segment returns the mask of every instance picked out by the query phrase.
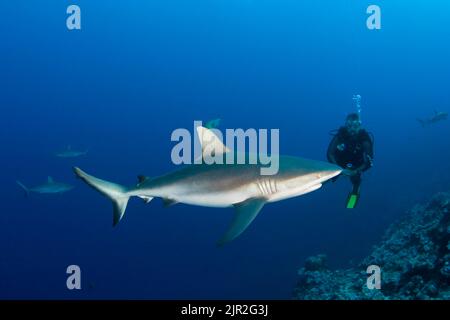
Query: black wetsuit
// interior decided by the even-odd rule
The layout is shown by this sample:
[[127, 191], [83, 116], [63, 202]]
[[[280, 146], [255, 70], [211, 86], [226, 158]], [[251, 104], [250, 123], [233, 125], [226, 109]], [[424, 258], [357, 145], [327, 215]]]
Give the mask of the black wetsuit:
[[358, 193], [361, 182], [361, 174], [372, 166], [373, 152], [373, 140], [370, 135], [366, 130], [362, 129], [355, 135], [351, 135], [345, 127], [341, 127], [336, 134], [330, 143], [327, 154], [328, 161], [336, 164], [345, 169], [353, 170], [357, 170], [357, 174], [356, 174], [350, 178], [353, 185], [353, 193]]

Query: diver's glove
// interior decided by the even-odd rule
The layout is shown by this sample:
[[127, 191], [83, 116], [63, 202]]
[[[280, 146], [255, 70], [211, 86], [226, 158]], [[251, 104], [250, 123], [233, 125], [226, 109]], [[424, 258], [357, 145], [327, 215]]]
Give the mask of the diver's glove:
[[342, 172], [342, 174], [346, 176], [351, 176], [349, 177], [356, 175], [357, 173], [356, 171], [348, 169], [344, 169]]
[[373, 159], [370, 155], [366, 155], [369, 165], [369, 168], [373, 166]]

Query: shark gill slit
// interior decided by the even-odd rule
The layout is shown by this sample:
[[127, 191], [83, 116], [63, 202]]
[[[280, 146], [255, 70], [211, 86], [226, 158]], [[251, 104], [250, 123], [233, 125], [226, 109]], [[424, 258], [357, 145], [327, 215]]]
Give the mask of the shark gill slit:
[[261, 192], [261, 196], [265, 196], [266, 195], [266, 191], [264, 185], [264, 183], [262, 179], [258, 179], [257, 182], [257, 184]]
[[266, 195], [270, 195], [270, 185], [268, 181], [268, 180], [265, 179], [264, 182], [266, 193]]
[[268, 180], [267, 179], [263, 182], [265, 182], [265, 186], [267, 194], [268, 195], [270, 195], [271, 191], [270, 188], [270, 184]]
[[261, 179], [259, 180], [258, 180], [257, 184], [261, 192], [261, 195], [264, 196], [269, 196], [277, 192], [276, 191], [275, 181], [271, 179]]
[[276, 180], [274, 179], [269, 179], [270, 187], [271, 185], [271, 190], [272, 194], [273, 194], [277, 193], [277, 189]]

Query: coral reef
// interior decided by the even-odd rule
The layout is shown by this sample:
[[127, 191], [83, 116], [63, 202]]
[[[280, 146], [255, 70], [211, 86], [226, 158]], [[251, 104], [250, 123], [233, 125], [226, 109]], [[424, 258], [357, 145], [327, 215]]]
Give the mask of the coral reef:
[[[373, 299], [381, 300], [390, 299], [400, 300], [413, 299], [450, 299], [450, 193], [439, 193], [432, 198], [428, 204], [415, 206], [401, 221], [390, 226], [384, 236], [380, 244], [374, 247], [373, 252], [361, 262], [358, 266], [343, 270], [330, 270], [326, 265], [326, 255], [320, 255], [308, 258], [304, 267], [298, 271], [299, 280], [294, 292], [294, 299], [344, 299], [348, 300]], [[381, 269], [381, 289], [368, 289], [366, 281], [369, 275], [365, 272], [369, 265], [378, 265]]]

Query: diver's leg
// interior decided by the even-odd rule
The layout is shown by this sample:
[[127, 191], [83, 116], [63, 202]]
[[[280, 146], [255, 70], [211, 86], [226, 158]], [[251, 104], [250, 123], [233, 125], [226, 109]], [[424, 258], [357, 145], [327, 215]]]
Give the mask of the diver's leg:
[[353, 185], [353, 188], [352, 193], [358, 195], [359, 195], [360, 191], [361, 181], [362, 181], [361, 174], [357, 174], [357, 175], [351, 177], [351, 181]]
[[353, 188], [347, 199], [347, 208], [350, 209], [356, 208], [355, 207], [359, 199], [360, 188], [361, 182], [361, 174], [357, 174], [357, 175], [351, 177], [350, 179], [353, 185]]

